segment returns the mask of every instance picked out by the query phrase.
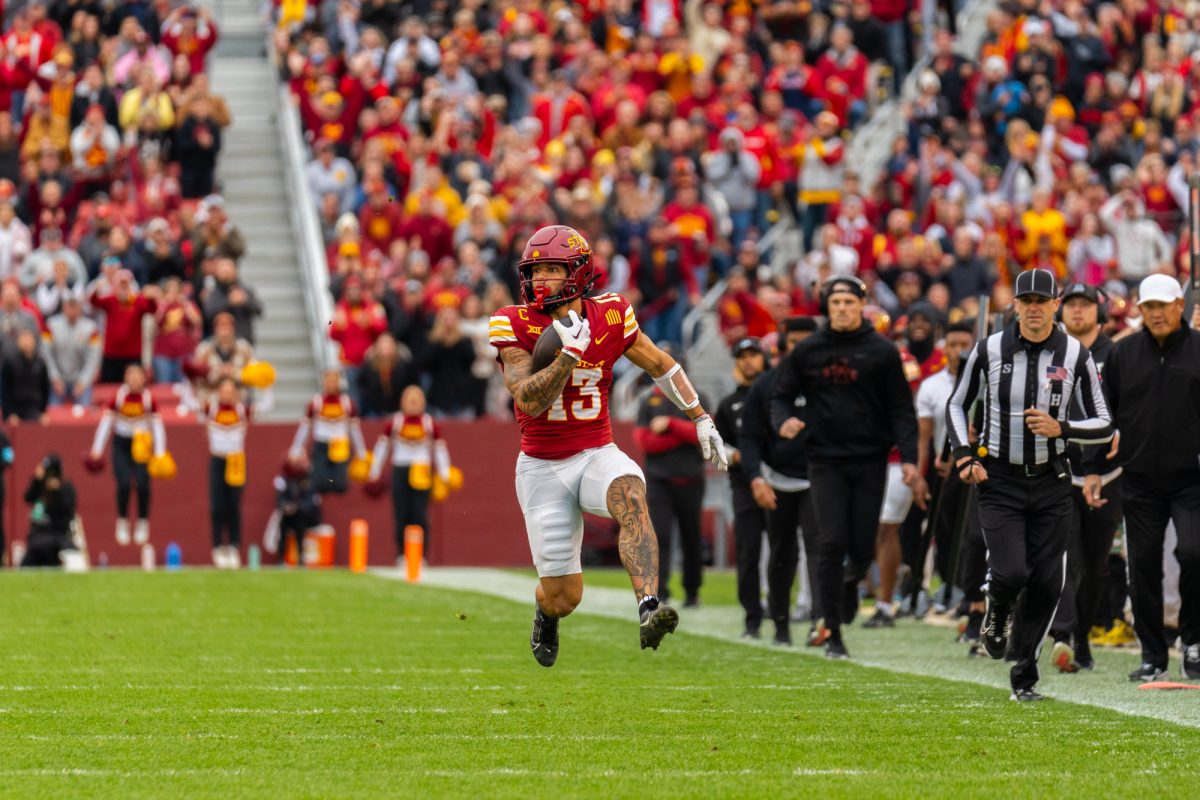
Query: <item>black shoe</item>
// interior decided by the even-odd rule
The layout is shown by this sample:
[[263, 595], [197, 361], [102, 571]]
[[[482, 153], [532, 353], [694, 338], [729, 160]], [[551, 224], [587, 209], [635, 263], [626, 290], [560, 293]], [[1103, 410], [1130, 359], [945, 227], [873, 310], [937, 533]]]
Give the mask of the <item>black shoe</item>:
[[972, 611], [968, 613], [964, 625], [960, 628], [959, 641], [965, 643], [978, 644], [980, 641], [981, 631], [984, 618], [984, 612], [978, 611]]
[[546, 616], [539, 605], [535, 603], [535, 614], [530, 642], [532, 652], [538, 663], [547, 668], [552, 667], [555, 663], [558, 655], [559, 645], [558, 631], [559, 619]]
[[1011, 608], [994, 602], [989, 595], [980, 635], [985, 650], [992, 659], [999, 660], [1004, 658], [1007, 649], [1011, 624]]
[[1181, 663], [1181, 675], [1186, 680], [1200, 680], [1200, 643], [1189, 645], [1183, 648]]
[[1084, 671], [1093, 671], [1095, 663], [1090, 650], [1090, 646], [1084, 638], [1075, 648], [1075, 662], [1079, 670]]
[[851, 658], [840, 637], [831, 637], [825, 644], [825, 657], [832, 660], [845, 660]]
[[656, 650], [664, 637], [669, 634], [674, 632], [678, 624], [678, 613], [672, 608], [660, 601], [653, 609], [648, 608], [641, 613], [640, 622], [640, 643], [642, 649], [649, 648]]
[[741, 636], [742, 639], [751, 640], [757, 640], [761, 638], [760, 629], [756, 626], [747, 626]]
[[859, 580], [847, 581], [844, 584], [843, 595], [841, 605], [841, 619], [843, 625], [848, 625], [853, 623], [858, 614], [860, 602], [859, 587]]
[[1158, 681], [1166, 679], [1169, 675], [1166, 666], [1160, 667], [1156, 665], [1148, 663], [1143, 663], [1139, 668], [1130, 673], [1128, 677], [1131, 682], [1137, 682], [1141, 683]]
[[1026, 689], [1013, 690], [1010, 699], [1019, 702], [1034, 702], [1043, 700], [1045, 697], [1031, 688], [1024, 688]]
[[776, 622], [773, 643], [778, 646], [783, 646], [790, 647], [793, 643], [790, 633], [790, 625], [786, 622]]
[[683, 605], [684, 608], [697, 608], [701, 605], [697, 595], [689, 595], [686, 599]]
[[881, 607], [877, 606], [875, 611], [872, 617], [862, 624], [864, 628], [894, 628], [895, 624], [894, 617]]

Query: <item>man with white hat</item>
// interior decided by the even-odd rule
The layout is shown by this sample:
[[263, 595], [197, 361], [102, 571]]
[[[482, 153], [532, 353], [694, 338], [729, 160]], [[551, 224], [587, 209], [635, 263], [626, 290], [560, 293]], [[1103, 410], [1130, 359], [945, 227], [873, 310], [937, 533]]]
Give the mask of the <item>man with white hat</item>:
[[[1129, 581], [1136, 631], [1141, 644], [1143, 664], [1128, 676], [1134, 682], [1163, 680], [1167, 674], [1169, 646], [1163, 627], [1162, 561], [1166, 526], [1173, 520], [1179, 541], [1175, 551], [1180, 567], [1181, 608], [1179, 615], [1183, 679], [1200, 680], [1200, 335], [1184, 323], [1184, 294], [1178, 281], [1167, 274], [1146, 276], [1139, 286], [1138, 303], [1144, 322], [1143, 330], [1120, 341], [1108, 359], [1104, 381], [1114, 423], [1121, 435], [1116, 461], [1123, 468], [1122, 489], [1129, 560]], [[1084, 498], [1092, 505], [1104, 502], [1098, 495]]]

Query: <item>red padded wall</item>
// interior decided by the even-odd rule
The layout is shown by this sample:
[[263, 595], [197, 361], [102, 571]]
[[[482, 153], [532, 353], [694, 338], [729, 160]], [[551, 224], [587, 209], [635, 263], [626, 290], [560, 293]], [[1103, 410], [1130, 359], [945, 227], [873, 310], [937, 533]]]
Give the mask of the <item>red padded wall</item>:
[[[453, 462], [464, 471], [464, 488], [442, 503], [431, 504], [429, 562], [434, 565], [491, 566], [527, 566], [531, 562], [523, 523], [512, 483], [520, 436], [515, 423], [492, 421], [442, 424]], [[21, 500], [36, 463], [49, 452], [61, 454], [68, 477], [76, 486], [93, 566], [104, 552], [110, 565], [139, 565], [141, 549], [132, 545], [121, 547], [114, 542], [115, 490], [111, 466], [97, 476], [84, 471], [81, 458], [90, 446], [97, 419], [96, 415], [74, 420], [57, 421], [52, 425], [23, 424], [9, 429], [16, 461], [5, 477], [7, 496], [5, 523], [8, 542], [27, 536], [29, 508]], [[210, 525], [208, 519], [208, 455], [204, 430], [194, 420], [165, 412], [168, 444], [178, 466], [178, 475], [173, 481], [154, 481], [151, 508], [151, 538], [160, 564], [170, 541], [180, 544], [185, 565], [199, 565], [211, 563]], [[247, 442], [247, 483], [243, 498], [243, 551], [250, 542], [258, 543], [274, 505], [273, 479], [296, 429], [292, 424], [264, 423], [250, 425]], [[369, 559], [372, 565], [392, 564], [396, 558], [390, 498], [371, 499], [353, 482], [345, 496], [326, 495], [325, 521], [337, 530], [337, 564], [346, 564], [349, 520], [364, 518], [370, 525]], [[631, 426], [613, 425], [618, 445], [636, 458]], [[383, 423], [364, 424], [368, 445], [372, 447]]]

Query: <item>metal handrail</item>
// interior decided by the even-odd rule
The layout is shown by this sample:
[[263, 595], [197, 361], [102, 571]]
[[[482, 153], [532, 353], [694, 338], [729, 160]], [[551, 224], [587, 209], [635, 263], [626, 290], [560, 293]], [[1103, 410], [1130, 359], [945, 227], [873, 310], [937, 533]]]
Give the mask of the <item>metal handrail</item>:
[[[892, 150], [892, 144], [905, 128], [906, 122], [900, 111], [901, 103], [912, 99], [917, 95], [917, 82], [920, 75], [932, 62], [931, 53], [925, 52], [912, 67], [903, 81], [899, 95], [890, 99], [876, 110], [869, 120], [858, 129], [854, 136], [851, 156], [858, 169], [864, 185], [872, 185], [882, 170]], [[957, 30], [972, 33], [971, 40], [961, 35], [955, 49], [962, 57], [971, 58], [977, 56], [982, 37], [986, 32], [986, 24], [979, 24], [979, 18], [984, 17], [996, 7], [996, 0], [972, 0], [957, 15]]]
[[[305, 178], [307, 150], [301, 131], [299, 112], [292, 103], [288, 86], [281, 83], [278, 90], [277, 118], [285, 177], [289, 198], [289, 213], [296, 242], [304, 289], [305, 307], [309, 324], [309, 337], [316, 366], [321, 371], [337, 363], [334, 345], [327, 332], [334, 315], [325, 246], [322, 238], [316, 206]], [[272, 37], [266, 36], [268, 59], [271, 64], [278, 63]]]

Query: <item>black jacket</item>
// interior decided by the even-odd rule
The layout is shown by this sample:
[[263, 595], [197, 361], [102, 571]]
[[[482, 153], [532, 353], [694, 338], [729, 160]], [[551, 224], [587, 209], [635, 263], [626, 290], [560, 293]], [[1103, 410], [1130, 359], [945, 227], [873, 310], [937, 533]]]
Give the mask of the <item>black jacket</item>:
[[[1068, 441], [1066, 452], [1073, 475], [1082, 476], [1089, 474], [1104, 474], [1114, 469], [1116, 465], [1105, 457], [1111, 448], [1111, 444], [1082, 446], [1072, 441]], [[1103, 388], [1104, 369], [1115, 345], [1111, 338], [1101, 332], [1089, 349], [1098, 373], [1101, 377]], [[1086, 415], [1077, 398], [1070, 409], [1070, 419], [1084, 419]]]
[[[737, 442], [742, 455], [742, 466], [748, 481], [762, 476], [761, 466], [764, 462], [777, 472], [792, 478], [807, 478], [808, 470], [807, 442], [809, 433], [807, 428], [791, 440], [781, 438], [771, 423], [770, 399], [779, 375], [779, 367], [764, 372], [756, 380], [747, 396], [742, 416], [742, 423]], [[807, 403], [803, 395], [797, 395], [788, 414], [808, 423]]]
[[898, 446], [903, 463], [917, 463], [917, 423], [911, 388], [905, 378], [901, 359], [897, 348], [866, 323], [855, 331], [837, 332], [828, 327], [798, 344], [780, 365], [778, 378], [769, 398], [771, 430], [777, 432], [784, 421], [795, 414], [796, 397], [803, 395], [807, 402], [808, 457], [813, 462], [885, 459], [893, 446]]
[[46, 491], [43, 479], [33, 477], [23, 497], [25, 502], [33, 507], [31, 511], [31, 534], [49, 534], [66, 537], [69, 533], [71, 524], [76, 514], [76, 492], [71, 482], [63, 478], [59, 488], [54, 491]]
[[[750, 384], [739, 384], [732, 393], [723, 399], [718, 406], [713, 418], [716, 429], [726, 443], [731, 446], [738, 447], [739, 433], [742, 423], [742, 415], [746, 396], [750, 389]], [[741, 462], [730, 464], [729, 473], [731, 484], [748, 481], [743, 471]]]
[[36, 354], [30, 359], [19, 353], [12, 353], [4, 362], [0, 375], [0, 407], [5, 418], [16, 414], [21, 420], [37, 421], [48, 405], [50, 389], [48, 370], [42, 357]]
[[386, 416], [399, 410], [400, 395], [407, 386], [415, 384], [418, 377], [407, 361], [396, 361], [386, 378], [369, 360], [359, 374], [358, 381], [362, 401], [361, 416], [365, 418], [377, 418]]
[[1200, 480], [1200, 334], [1187, 327], [1183, 327], [1169, 336], [1161, 347], [1150, 333], [1144, 330], [1117, 343], [1107, 359], [1104, 383], [1114, 426], [1120, 431], [1120, 442], [1116, 462], [1124, 469], [1123, 480], [1168, 492]]

